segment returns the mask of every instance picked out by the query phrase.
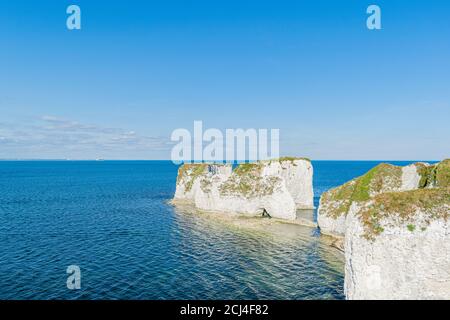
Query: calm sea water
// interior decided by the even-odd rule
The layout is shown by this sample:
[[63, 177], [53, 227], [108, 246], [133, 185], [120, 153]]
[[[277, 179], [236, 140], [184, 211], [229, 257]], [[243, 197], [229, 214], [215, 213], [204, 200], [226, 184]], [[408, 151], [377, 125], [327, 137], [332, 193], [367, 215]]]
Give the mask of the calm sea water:
[[[317, 230], [292, 225], [263, 227], [259, 229], [238, 228], [222, 221], [187, 210], [173, 207], [166, 202], [174, 195], [177, 167], [170, 162], [159, 161], [89, 162], [4, 162], [0, 163], [0, 299], [343, 299], [343, 255], [325, 243]], [[314, 166], [314, 185], [316, 206], [322, 192], [364, 173], [380, 162], [327, 162], [315, 161]], [[82, 269], [81, 290], [69, 290], [66, 286], [66, 267], [77, 264]], [[410, 162], [392, 162], [403, 165]]]

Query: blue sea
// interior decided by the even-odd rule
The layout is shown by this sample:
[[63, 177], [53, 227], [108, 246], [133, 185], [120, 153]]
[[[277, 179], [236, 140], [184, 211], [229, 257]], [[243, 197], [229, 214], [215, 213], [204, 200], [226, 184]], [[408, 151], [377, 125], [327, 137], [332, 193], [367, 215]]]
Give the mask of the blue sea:
[[[177, 167], [168, 161], [1, 161], [0, 166], [0, 299], [344, 299], [343, 279], [344, 262], [342, 253], [327, 244], [318, 230], [294, 225], [281, 226], [259, 230], [240, 228], [192, 211], [173, 207], [168, 202], [174, 195]], [[364, 173], [379, 163], [374, 161], [313, 161], [315, 201], [317, 206], [321, 193]], [[66, 285], [67, 275], [66, 270], [69, 265], [78, 265], [81, 271], [81, 290], [69, 290]], [[400, 166], [411, 162], [390, 162]]]

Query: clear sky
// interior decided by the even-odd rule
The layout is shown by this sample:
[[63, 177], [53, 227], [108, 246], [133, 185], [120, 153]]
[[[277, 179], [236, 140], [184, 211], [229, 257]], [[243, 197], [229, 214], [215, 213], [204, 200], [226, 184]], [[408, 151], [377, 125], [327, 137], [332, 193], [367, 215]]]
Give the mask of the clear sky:
[[[0, 1], [0, 158], [145, 159], [169, 159], [171, 146], [168, 139], [175, 128], [193, 129], [193, 120], [202, 120], [206, 128], [280, 128], [281, 154], [305, 156], [315, 159], [341, 159], [438, 160], [450, 156], [450, 1], [308, 0], [185, 0], [123, 1], [76, 0], [66, 1], [42, 0]], [[80, 5], [82, 13], [82, 30], [69, 31], [66, 27], [66, 7], [71, 4]], [[366, 9], [371, 4], [380, 5], [382, 12], [382, 30], [369, 31], [366, 27]]]

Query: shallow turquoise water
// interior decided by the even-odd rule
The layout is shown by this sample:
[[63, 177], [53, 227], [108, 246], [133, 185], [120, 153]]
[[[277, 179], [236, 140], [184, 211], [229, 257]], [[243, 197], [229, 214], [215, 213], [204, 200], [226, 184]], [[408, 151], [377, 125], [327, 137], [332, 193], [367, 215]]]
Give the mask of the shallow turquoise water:
[[[42, 162], [0, 162], [0, 299], [343, 299], [343, 256], [324, 242], [318, 231], [298, 226], [280, 226], [255, 229], [237, 228], [186, 209], [174, 208], [167, 203], [174, 193], [177, 167], [168, 161]], [[321, 193], [367, 171], [379, 162], [326, 162], [314, 161], [314, 184], [316, 205]], [[69, 290], [66, 286], [66, 267], [74, 264], [81, 267], [81, 290]]]

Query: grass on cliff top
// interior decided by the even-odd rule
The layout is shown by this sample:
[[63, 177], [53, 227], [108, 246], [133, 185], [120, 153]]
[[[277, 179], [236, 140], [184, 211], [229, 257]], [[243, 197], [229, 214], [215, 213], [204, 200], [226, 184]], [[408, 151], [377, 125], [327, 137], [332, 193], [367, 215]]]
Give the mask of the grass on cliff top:
[[[326, 209], [327, 215], [335, 219], [342, 215], [347, 214], [353, 202], [364, 202], [372, 199], [372, 204], [358, 212], [365, 229], [365, 237], [370, 240], [384, 231], [380, 222], [383, 218], [394, 215], [401, 221], [407, 222], [415, 214], [420, 211], [426, 216], [421, 217], [428, 224], [431, 220], [441, 218], [448, 219], [450, 203], [450, 158], [432, 166], [417, 162], [416, 166], [420, 176], [419, 189], [410, 191], [396, 192], [391, 192], [401, 186], [402, 167], [385, 164], [378, 165], [364, 175], [350, 181], [337, 188], [330, 190], [323, 195], [323, 202], [328, 204]], [[417, 228], [410, 223], [407, 228], [412, 232]], [[421, 231], [427, 228], [422, 226]]]
[[421, 178], [419, 184], [419, 188], [440, 187], [445, 187], [450, 186], [450, 159], [446, 159], [439, 163], [434, 165], [428, 166], [422, 163], [417, 164], [418, 172]]
[[353, 201], [365, 201], [369, 200], [371, 194], [380, 192], [388, 183], [393, 187], [401, 187], [401, 179], [402, 171], [401, 167], [383, 163], [373, 168], [363, 175], [327, 192], [329, 197], [336, 200], [342, 200], [349, 199]]
[[290, 162], [295, 166], [296, 166], [295, 161], [300, 160], [310, 162], [312, 161], [308, 158], [304, 157], [292, 157], [286, 156], [284, 157], [276, 158], [272, 159], [259, 161], [261, 163], [267, 163], [278, 162], [282, 163], [283, 162]]
[[[450, 187], [442, 187], [444, 188], [420, 189], [410, 191], [381, 193], [372, 198], [373, 203], [369, 206], [358, 213], [364, 226], [365, 231], [364, 236], [368, 239], [372, 239], [383, 231], [380, 221], [387, 217], [394, 216], [404, 223], [411, 221], [415, 214], [420, 211], [424, 215], [420, 217], [428, 224], [433, 220], [440, 219], [448, 220], [450, 213]], [[414, 231], [409, 223], [407, 227], [409, 231]]]
[[185, 185], [185, 189], [186, 191], [190, 191], [196, 179], [200, 176], [205, 173], [208, 166], [208, 164], [198, 163], [194, 163], [196, 164], [184, 164], [179, 167], [178, 172], [177, 180], [177, 184], [183, 182]]
[[382, 163], [372, 169], [367, 173], [359, 178], [356, 184], [352, 197], [352, 201], [366, 201], [370, 199], [371, 194], [378, 193], [382, 191], [384, 187], [393, 188], [399, 188], [401, 185], [402, 168], [400, 167], [388, 164]]
[[383, 189], [388, 187], [393, 188], [401, 186], [401, 177], [402, 171], [401, 167], [383, 163], [371, 169], [364, 175], [354, 179], [338, 187], [330, 190], [324, 193], [323, 198], [324, 201], [336, 201], [341, 202], [333, 207], [327, 208], [328, 215], [335, 218], [347, 213], [351, 205], [354, 201], [361, 202], [369, 200], [372, 194], [380, 193]]
[[237, 166], [233, 171], [233, 173], [239, 176], [247, 175], [251, 174], [252, 175], [259, 175], [261, 172], [262, 166], [261, 162], [254, 162], [252, 163], [242, 163]]
[[264, 160], [247, 163], [241, 163], [237, 165], [233, 172], [238, 175], [252, 174], [259, 175], [264, 164], [274, 162], [284, 162], [286, 161], [293, 162], [297, 160], [311, 161], [311, 160], [307, 158], [291, 157], [282, 157], [280, 158], [272, 159], [268, 160]]
[[437, 165], [436, 180], [438, 188], [439, 187], [449, 187], [450, 185], [450, 159], [445, 159]]
[[288, 161], [293, 162], [297, 160], [302, 160], [310, 162], [312, 161], [308, 158], [304, 157], [294, 157], [284, 156], [286, 157], [281, 157], [277, 159], [273, 159], [270, 161], [277, 161], [281, 162]]
[[[310, 160], [305, 158], [284, 157], [273, 160], [260, 161], [249, 163], [241, 163], [236, 166], [230, 179], [221, 186], [221, 190], [223, 194], [238, 194], [240, 193], [246, 196], [255, 195], [265, 195], [272, 194], [274, 187], [269, 185], [271, 183], [275, 184], [279, 179], [267, 179], [263, 182], [261, 176], [263, 165], [272, 161], [283, 161]], [[190, 191], [196, 179], [207, 172], [207, 169], [210, 164], [206, 163], [194, 163], [192, 164], [184, 164], [180, 166], [178, 170], [177, 183], [184, 183], [186, 191]], [[208, 190], [208, 183], [205, 181], [201, 181], [203, 190]]]

